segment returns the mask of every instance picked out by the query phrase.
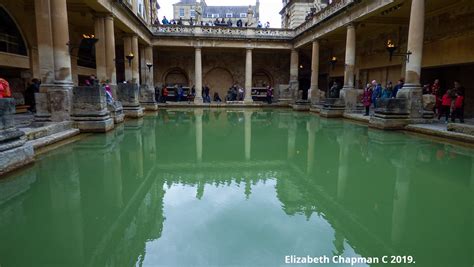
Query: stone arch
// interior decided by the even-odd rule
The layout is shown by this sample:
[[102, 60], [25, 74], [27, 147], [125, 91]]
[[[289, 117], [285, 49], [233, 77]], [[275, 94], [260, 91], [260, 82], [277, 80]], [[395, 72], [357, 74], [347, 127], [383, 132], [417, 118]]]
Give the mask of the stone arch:
[[203, 86], [208, 85], [211, 90], [211, 99], [213, 96], [214, 92], [218, 92], [221, 98], [224, 99], [227, 94], [228, 89], [235, 83], [233, 76], [229, 70], [221, 67], [217, 67], [210, 70], [205, 74], [203, 82]]
[[253, 73], [252, 78], [252, 86], [255, 87], [265, 87], [269, 85], [270, 85], [275, 88], [273, 76], [269, 72], [264, 69], [258, 69]]
[[4, 52], [8, 53], [21, 55], [28, 56], [28, 48], [26, 40], [18, 24], [15, 20], [10, 14], [4, 6], [0, 5], [0, 52]]
[[176, 67], [177, 68], [172, 68], [165, 72], [162, 79], [164, 83], [164, 85], [171, 86], [178, 84], [176, 85], [181, 85], [186, 87], [189, 86], [189, 80], [188, 76], [184, 70], [180, 68]]

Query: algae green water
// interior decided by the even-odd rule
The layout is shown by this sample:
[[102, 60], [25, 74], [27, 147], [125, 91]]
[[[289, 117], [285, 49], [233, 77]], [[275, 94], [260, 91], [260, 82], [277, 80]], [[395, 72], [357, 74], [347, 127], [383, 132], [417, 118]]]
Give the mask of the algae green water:
[[0, 266], [285, 266], [285, 260], [298, 261], [296, 257], [329, 258], [329, 263], [322, 263], [317, 266], [352, 266], [347, 260], [360, 260], [355, 266], [396, 266], [382, 263], [383, 259], [398, 262], [405, 266], [474, 266], [474, 151], [469, 148], [435, 142], [401, 133], [382, 132], [340, 120], [326, 120], [314, 115], [281, 110], [219, 110], [165, 110], [140, 120], [127, 122], [109, 134], [93, 135], [38, 156], [36, 164], [0, 180]]

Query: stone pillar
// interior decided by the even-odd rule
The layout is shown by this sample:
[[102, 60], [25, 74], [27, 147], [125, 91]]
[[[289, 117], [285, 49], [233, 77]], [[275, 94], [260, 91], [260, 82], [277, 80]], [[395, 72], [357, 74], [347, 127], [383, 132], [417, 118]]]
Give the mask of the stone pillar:
[[293, 100], [299, 99], [298, 98], [299, 84], [298, 80], [299, 62], [299, 54], [297, 50], [292, 48], [291, 52], [290, 61], [290, 82], [289, 80], [290, 90], [293, 95]]
[[203, 103], [202, 92], [202, 64], [201, 47], [196, 47], [195, 50], [195, 89], [196, 93], [194, 101], [195, 104], [201, 104]]
[[251, 157], [251, 125], [252, 113], [254, 112], [247, 110], [244, 111], [245, 121], [244, 129], [245, 135], [245, 159], [250, 161]]
[[419, 0], [415, 1], [412, 1], [410, 19], [408, 39], [407, 46], [408, 52], [411, 52], [409, 60], [406, 64], [406, 80], [403, 89], [398, 91], [397, 98], [403, 98], [408, 99], [408, 112], [410, 113], [410, 117], [416, 119], [421, 118], [423, 114], [422, 99], [422, 89], [420, 83], [421, 65], [423, 52], [425, 9], [425, 0]]
[[43, 85], [48, 84], [54, 84], [54, 60], [53, 49], [50, 49], [53, 47], [52, 32], [51, 18], [50, 1], [48, 0], [37, 0], [33, 3], [35, 3], [36, 32], [38, 47], [40, 77]]
[[354, 87], [354, 75], [356, 52], [356, 30], [354, 24], [349, 24], [347, 27], [346, 48], [345, 61], [344, 86], [340, 93], [341, 97], [344, 101], [346, 107], [346, 111], [356, 111], [357, 104], [358, 100], [358, 92]]
[[150, 70], [147, 66], [147, 63], [152, 63], [153, 56], [152, 47], [148, 46], [141, 49], [140, 57], [141, 73], [141, 80], [142, 84], [140, 86], [140, 103], [146, 110], [150, 111], [154, 111], [159, 110], [155, 99], [155, 93], [153, 81], [153, 71], [151, 67]]
[[194, 112], [196, 124], [195, 123], [196, 131], [196, 159], [198, 163], [201, 163], [202, 161], [202, 143], [203, 139], [202, 132], [202, 122], [203, 110], [199, 109], [196, 109]]
[[392, 161], [392, 162], [396, 169], [395, 192], [393, 201], [392, 218], [392, 226], [391, 237], [393, 245], [400, 245], [403, 241], [403, 237], [407, 221], [407, 210], [409, 205], [410, 179], [411, 181], [409, 169], [406, 162]]
[[125, 80], [128, 81], [132, 81], [133, 78], [132, 73], [132, 63], [128, 61], [126, 57], [131, 54], [135, 57], [139, 56], [133, 53], [132, 46], [132, 37], [130, 36], [126, 36], [123, 38], [124, 44], [124, 54], [125, 62], [124, 66], [125, 70]]
[[133, 35], [131, 38], [132, 42], [132, 49], [134, 56], [133, 60], [132, 61], [132, 79], [136, 84], [140, 84], [139, 65], [140, 61], [139, 60], [140, 56], [139, 52], [138, 37], [137, 35]]
[[308, 100], [312, 103], [320, 103], [318, 83], [319, 73], [319, 41], [317, 40], [313, 40], [312, 47], [312, 51], [311, 72], [311, 85], [310, 90], [308, 93]]
[[96, 76], [99, 81], [104, 81], [108, 80], [107, 74], [106, 69], [107, 71], [106, 60], [106, 48], [105, 27], [105, 20], [103, 16], [96, 16], [94, 19], [94, 26], [95, 36], [98, 40], [95, 46], [96, 71]]
[[116, 55], [115, 48], [115, 42], [114, 23], [114, 19], [112, 15], [105, 16], [105, 41], [106, 63], [106, 76], [109, 80], [110, 84], [114, 90], [117, 83], [116, 76], [116, 66], [115, 59]]
[[66, 84], [71, 87], [69, 89], [70, 91], [72, 84], [71, 63], [68, 44], [69, 42], [69, 35], [67, 11], [66, 0], [50, 0], [51, 6], [51, 20], [53, 31], [53, 42], [55, 73], [55, 82], [57, 83]]
[[253, 102], [252, 95], [252, 48], [247, 48], [246, 51], [246, 57], [245, 76], [245, 94], [244, 103], [251, 103]]

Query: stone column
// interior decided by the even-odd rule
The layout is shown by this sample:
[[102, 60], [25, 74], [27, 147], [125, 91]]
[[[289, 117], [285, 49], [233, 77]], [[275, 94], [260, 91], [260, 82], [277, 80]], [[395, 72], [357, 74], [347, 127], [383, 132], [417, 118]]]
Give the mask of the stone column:
[[292, 92], [293, 96], [293, 100], [298, 99], [299, 89], [298, 75], [299, 67], [299, 54], [297, 50], [292, 48], [291, 52], [290, 61], [290, 83], [289, 81], [290, 89], [291, 93]]
[[[147, 46], [145, 50], [145, 53], [146, 63], [150, 63], [153, 64], [153, 46]], [[152, 88], [154, 88], [154, 72], [153, 70], [154, 66], [150, 69], [147, 68], [148, 73], [147, 78], [146, 84]]]
[[53, 32], [53, 48], [55, 71], [55, 82], [57, 83], [72, 85], [71, 63], [68, 44], [69, 42], [69, 35], [67, 11], [66, 0], [50, 0], [51, 6], [51, 20]]
[[35, 3], [36, 32], [38, 47], [40, 77], [43, 85], [48, 84], [54, 84], [54, 61], [53, 48], [52, 31], [51, 19], [50, 2], [49, 0], [37, 0], [33, 3]]
[[133, 79], [135, 83], [140, 84], [139, 65], [139, 58], [140, 58], [138, 41], [138, 37], [137, 35], [133, 35], [132, 38], [132, 49], [134, 56], [133, 60], [132, 61], [132, 81]]
[[316, 129], [316, 125], [315, 118], [313, 117], [307, 122], [307, 126], [306, 126], [308, 134], [308, 138], [307, 157], [307, 174], [309, 174], [313, 171], [315, 142]]
[[125, 58], [130, 54], [133, 54], [135, 58], [136, 57], [138, 56], [133, 53], [132, 46], [132, 40], [131, 36], [126, 36], [123, 38], [124, 44], [124, 54], [125, 62], [124, 66], [125, 70], [125, 79], [126, 81], [130, 81], [133, 79], [132, 72], [132, 64], [128, 62], [129, 61]]
[[409, 60], [406, 64], [406, 78], [404, 88], [397, 93], [397, 98], [403, 98], [408, 99], [408, 110], [411, 118], [421, 118], [423, 113], [422, 102], [422, 89], [420, 83], [421, 66], [422, 62], [424, 33], [425, 13], [425, 0], [418, 0], [416, 1], [412, 1], [411, 8], [410, 20], [407, 47], [408, 52], [411, 52]]
[[245, 135], [245, 158], [246, 160], [250, 160], [251, 158], [251, 125], [252, 113], [254, 112], [247, 110], [244, 111], [245, 121], [244, 129]]
[[105, 25], [105, 20], [103, 16], [96, 16], [94, 19], [94, 28], [95, 36], [98, 40], [95, 46], [96, 71], [97, 78], [99, 81], [103, 81], [108, 80], [106, 69], [107, 69], [106, 62], [106, 46]]
[[105, 16], [105, 41], [106, 63], [106, 77], [109, 79], [110, 83], [114, 88], [117, 83], [116, 77], [115, 48], [115, 42], [114, 23], [114, 19], [112, 15]]
[[202, 92], [202, 62], [201, 51], [201, 47], [196, 47], [195, 50], [195, 89], [196, 93], [194, 101], [195, 104], [201, 104], [203, 103]]
[[139, 55], [139, 65], [140, 73], [139, 71], [140, 76], [140, 80], [141, 86], [143, 85], [147, 85], [147, 78], [148, 74], [146, 64], [147, 59], [146, 56], [145, 47], [140, 47], [139, 50], [140, 51]]
[[252, 48], [247, 48], [246, 51], [246, 59], [245, 78], [245, 94], [244, 103], [251, 103], [253, 102], [252, 95]]
[[312, 47], [312, 52], [311, 73], [311, 85], [310, 90], [308, 93], [308, 100], [313, 103], [316, 103], [320, 102], [319, 95], [318, 81], [319, 75], [319, 41], [317, 40], [313, 40]]
[[345, 61], [344, 86], [341, 92], [341, 98], [343, 99], [346, 106], [346, 111], [355, 111], [357, 104], [357, 98], [358, 94], [354, 87], [354, 75], [356, 52], [356, 30], [354, 24], [349, 24], [347, 27], [346, 48]]
[[198, 163], [201, 163], [202, 161], [202, 143], [203, 139], [202, 132], [202, 122], [203, 110], [201, 109], [196, 109], [194, 112], [196, 124], [195, 123], [196, 131], [196, 159]]

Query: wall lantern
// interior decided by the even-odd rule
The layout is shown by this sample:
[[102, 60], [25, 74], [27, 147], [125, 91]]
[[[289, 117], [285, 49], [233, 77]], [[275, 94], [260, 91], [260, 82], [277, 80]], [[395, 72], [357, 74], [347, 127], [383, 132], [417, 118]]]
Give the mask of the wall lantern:
[[94, 37], [96, 36], [93, 34], [83, 34], [82, 37], [81, 42], [80, 40], [79, 45], [71, 44], [73, 43], [69, 42], [66, 44], [69, 48], [69, 53], [71, 54], [74, 48], [78, 48], [84, 43], [86, 47], [91, 48], [100, 40]]
[[393, 41], [389, 39], [386, 44], [386, 48], [389, 53], [389, 60], [392, 61], [393, 56], [396, 56], [405, 57], [406, 62], [409, 62], [410, 55], [413, 53], [409, 51], [406, 53], [395, 53], [395, 52], [398, 48]]
[[150, 73], [152, 66], [153, 68], [153, 64], [149, 62], [147, 62], [146, 65], [148, 68], [148, 69]]
[[334, 70], [334, 69], [336, 65], [338, 60], [337, 61], [337, 57], [333, 56], [332, 56], [329, 62], [333, 70]]
[[300, 65], [299, 68], [302, 69], [303, 69], [303, 65]]
[[131, 51], [126, 57], [127, 61], [128, 59], [129, 65], [130, 67], [132, 64], [132, 60], [134, 59], [134, 55]]

